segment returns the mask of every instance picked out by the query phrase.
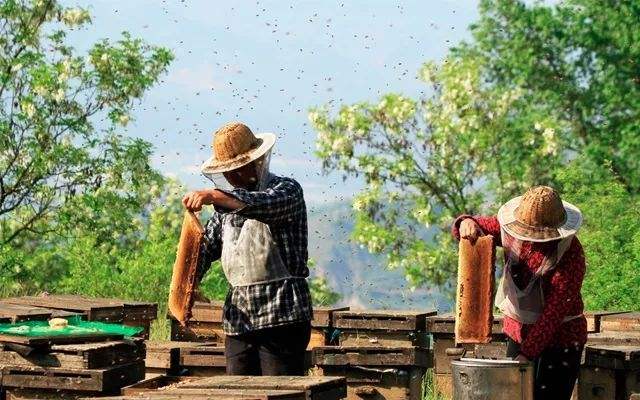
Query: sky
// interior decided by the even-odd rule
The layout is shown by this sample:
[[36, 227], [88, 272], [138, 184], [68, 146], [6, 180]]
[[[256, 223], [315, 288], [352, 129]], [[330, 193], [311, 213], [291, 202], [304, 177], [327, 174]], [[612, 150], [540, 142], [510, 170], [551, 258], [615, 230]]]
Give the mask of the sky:
[[127, 134], [148, 140], [154, 145], [153, 165], [167, 175], [178, 177], [190, 190], [211, 185], [199, 174], [199, 166], [211, 153], [212, 132], [228, 121], [241, 120], [255, 132], [274, 132], [278, 138], [272, 158], [271, 170], [276, 174], [294, 176], [303, 186], [307, 203], [313, 207], [350, 198], [358, 190], [359, 182], [352, 179], [344, 183], [339, 173], [322, 174], [320, 161], [313, 155], [316, 134], [308, 122], [307, 113], [311, 107], [329, 104], [335, 109], [341, 105], [362, 101], [376, 101], [383, 93], [394, 92], [417, 97], [427, 88], [415, 78], [423, 61], [441, 59], [449, 48], [470, 36], [467, 28], [477, 17], [477, 0], [384, 1], [380, 0], [265, 1], [117, 0], [62, 0], [63, 5], [87, 7], [92, 13], [93, 25], [70, 35], [71, 44], [81, 51], [104, 37], [115, 42], [125, 30], [151, 44], [167, 47], [174, 53], [175, 59], [162, 79], [135, 107], [132, 121], [127, 127]]

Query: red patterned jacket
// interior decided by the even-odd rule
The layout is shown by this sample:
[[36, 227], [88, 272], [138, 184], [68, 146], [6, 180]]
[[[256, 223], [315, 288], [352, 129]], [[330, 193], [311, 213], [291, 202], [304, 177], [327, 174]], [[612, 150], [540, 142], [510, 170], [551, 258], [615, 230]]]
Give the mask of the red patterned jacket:
[[[584, 316], [563, 323], [563, 319], [567, 316], [579, 315], [583, 313], [583, 303], [580, 292], [586, 268], [583, 250], [579, 241], [576, 237], [554, 270], [543, 276], [543, 290], [545, 301], [543, 312], [535, 324], [525, 325], [511, 318], [505, 316], [503, 330], [505, 334], [515, 341], [521, 344], [520, 352], [530, 359], [538, 357], [543, 350], [550, 347], [568, 347], [586, 344], [587, 334], [586, 320]], [[519, 271], [513, 269], [514, 282], [520, 287], [526, 286], [534, 271], [539, 267], [546, 252], [556, 244], [527, 242], [522, 244], [521, 259], [526, 266]], [[466, 218], [472, 218], [478, 223], [484, 233], [494, 236], [495, 244], [501, 247], [501, 231], [499, 223], [495, 216], [476, 216], [462, 215], [456, 219], [451, 230], [453, 234], [459, 241], [459, 227], [462, 220]]]

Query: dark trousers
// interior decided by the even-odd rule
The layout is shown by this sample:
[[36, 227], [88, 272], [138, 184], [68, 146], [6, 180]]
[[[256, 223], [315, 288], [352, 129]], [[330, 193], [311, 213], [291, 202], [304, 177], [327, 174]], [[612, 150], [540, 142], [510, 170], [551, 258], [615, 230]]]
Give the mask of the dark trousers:
[[297, 323], [262, 329], [241, 335], [227, 336], [225, 340], [225, 346], [228, 375], [279, 375], [298, 376], [305, 375], [305, 351], [309, 343], [311, 330], [310, 321]]
[[[579, 371], [582, 351], [583, 346], [579, 346], [564, 348], [550, 348], [546, 349], [540, 354], [538, 358], [531, 360], [534, 368], [534, 400], [546, 400], [550, 399], [559, 400], [569, 400], [571, 396]], [[507, 357], [513, 358], [517, 356], [520, 349], [520, 345], [511, 339], [508, 339], [507, 348]]]

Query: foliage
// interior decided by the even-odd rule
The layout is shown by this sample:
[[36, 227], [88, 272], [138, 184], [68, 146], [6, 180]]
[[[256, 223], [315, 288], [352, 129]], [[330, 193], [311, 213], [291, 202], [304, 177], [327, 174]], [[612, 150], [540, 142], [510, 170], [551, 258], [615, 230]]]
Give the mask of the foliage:
[[640, 297], [640, 274], [638, 268], [640, 264], [640, 196], [631, 194], [626, 189], [623, 183], [610, 171], [610, 166], [604, 167], [579, 158], [558, 173], [565, 199], [576, 204], [584, 212], [585, 222], [578, 236], [583, 244], [587, 261], [587, 272], [583, 286], [582, 292], [586, 307], [593, 310], [614, 310], [618, 309], [637, 310]]
[[149, 166], [150, 144], [138, 139], [125, 138], [117, 132], [119, 126], [128, 124], [132, 103], [157, 81], [173, 58], [167, 49], [151, 46], [124, 33], [122, 39], [113, 44], [105, 40], [95, 44], [86, 55], [77, 54], [65, 41], [68, 30], [81, 28], [90, 22], [89, 12], [79, 8], [65, 8], [54, 0], [7, 0], [0, 7], [0, 100], [0, 242], [28, 252], [49, 234], [65, 235], [71, 226], [84, 225], [102, 233], [90, 245], [99, 246], [103, 240], [109, 241], [115, 232], [126, 230], [127, 226], [113, 225], [113, 220], [126, 221], [126, 216], [144, 207], [143, 197], [149, 186], [159, 183], [160, 176]]
[[[364, 178], [365, 187], [353, 200], [357, 221], [352, 237], [372, 252], [387, 254], [389, 268], [403, 267], [412, 286], [428, 283], [443, 284], [450, 282], [456, 269], [454, 246], [448, 228], [454, 216], [464, 213], [491, 213], [504, 201], [534, 184], [557, 185], [556, 172], [579, 153], [598, 165], [607, 159], [626, 189], [633, 193], [640, 189], [636, 155], [640, 153], [640, 136], [637, 123], [638, 106], [636, 61], [637, 41], [632, 41], [640, 32], [630, 19], [638, 18], [640, 10], [627, 1], [621, 8], [602, 7], [601, 1], [573, 0], [551, 6], [538, 3], [528, 6], [516, 0], [482, 0], [480, 21], [472, 27], [473, 40], [454, 49], [440, 64], [426, 63], [419, 73], [420, 79], [430, 85], [430, 96], [416, 100], [397, 94], [384, 95], [376, 104], [365, 102], [342, 106], [337, 112], [326, 106], [310, 110], [309, 118], [317, 133], [317, 156], [322, 160], [324, 171], [341, 171], [344, 175]], [[607, 27], [609, 19], [620, 28], [620, 33]]]
[[[332, 290], [327, 281], [326, 277], [322, 276], [318, 276], [309, 279], [309, 286], [312, 298], [312, 303], [314, 307], [319, 306], [330, 306], [336, 304], [341, 298], [340, 294]], [[309, 268], [312, 269], [316, 266], [314, 259], [309, 259], [308, 264]]]

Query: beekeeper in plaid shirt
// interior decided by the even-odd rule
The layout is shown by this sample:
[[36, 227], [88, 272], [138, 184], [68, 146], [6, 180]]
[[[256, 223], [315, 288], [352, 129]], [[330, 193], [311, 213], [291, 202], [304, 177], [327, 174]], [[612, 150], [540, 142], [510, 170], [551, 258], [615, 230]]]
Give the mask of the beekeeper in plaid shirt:
[[254, 134], [245, 124], [234, 122], [221, 127], [214, 135], [213, 156], [202, 165], [202, 173], [213, 181], [215, 188], [188, 192], [182, 200], [188, 210], [198, 211], [205, 205], [214, 205], [215, 211], [205, 227], [205, 239], [200, 251], [200, 262], [196, 278], [199, 282], [214, 260], [219, 259], [230, 286], [224, 308], [224, 324], [227, 365], [227, 373], [231, 375], [304, 375], [304, 355], [310, 336], [312, 313], [311, 297], [306, 279], [308, 275], [307, 224], [306, 207], [301, 186], [294, 179], [276, 176], [269, 172], [270, 153], [276, 137], [270, 133]]

